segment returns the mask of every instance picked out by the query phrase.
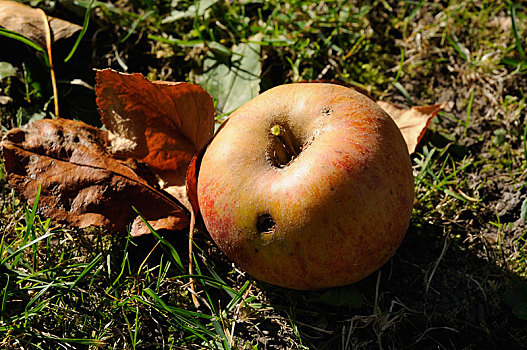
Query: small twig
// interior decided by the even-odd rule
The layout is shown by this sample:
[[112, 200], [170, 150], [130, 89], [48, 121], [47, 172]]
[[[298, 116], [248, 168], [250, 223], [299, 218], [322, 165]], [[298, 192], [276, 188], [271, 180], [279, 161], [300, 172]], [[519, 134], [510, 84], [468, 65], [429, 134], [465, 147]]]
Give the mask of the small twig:
[[318, 331], [322, 333], [329, 334], [334, 334], [334, 331], [330, 330], [328, 330], [305, 323], [301, 322], [297, 320], [296, 319], [295, 323], [301, 326], [310, 328]]
[[373, 315], [379, 315], [379, 304], [378, 306], [379, 291], [381, 276], [381, 271], [379, 270], [377, 274], [376, 286], [375, 293], [374, 306]]
[[[189, 233], [189, 267], [188, 271], [191, 276], [193, 275], [193, 241], [195, 225], [195, 216], [193, 211], [191, 210], [190, 232]], [[197, 309], [200, 305], [200, 304], [196, 296], [194, 281], [195, 283], [195, 279], [192, 277], [190, 277], [190, 281], [191, 297], [194, 305]]]
[[44, 26], [46, 41], [46, 46], [49, 64], [50, 68], [51, 82], [53, 90], [54, 100], [55, 117], [59, 119], [59, 113], [58, 92], [57, 85], [54, 68], [52, 59], [51, 40], [51, 33], [48, 19], [46, 13], [41, 9], [36, 9], [40, 12], [44, 22]]
[[426, 282], [425, 293], [428, 293], [428, 291], [430, 287], [431, 282], [440, 263], [448, 247], [449, 239], [447, 234], [444, 241], [444, 244], [441, 252], [438, 258], [435, 262], [432, 270]]
[[298, 156], [298, 153], [294, 147], [289, 135], [284, 129], [283, 127], [277, 124], [270, 128], [270, 130], [271, 134], [276, 135], [285, 147], [286, 150], [292, 158]]

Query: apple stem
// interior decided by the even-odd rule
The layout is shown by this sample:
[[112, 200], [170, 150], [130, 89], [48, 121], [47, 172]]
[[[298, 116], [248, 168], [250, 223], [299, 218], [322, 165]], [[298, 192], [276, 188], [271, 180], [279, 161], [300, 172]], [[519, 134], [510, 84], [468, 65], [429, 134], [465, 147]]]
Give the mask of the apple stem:
[[275, 124], [277, 125], [272, 126], [270, 130], [270, 132], [280, 140], [284, 147], [287, 153], [288, 162], [283, 162], [286, 164], [292, 159], [298, 156], [298, 153], [294, 147], [290, 137], [289, 135], [281, 125]]

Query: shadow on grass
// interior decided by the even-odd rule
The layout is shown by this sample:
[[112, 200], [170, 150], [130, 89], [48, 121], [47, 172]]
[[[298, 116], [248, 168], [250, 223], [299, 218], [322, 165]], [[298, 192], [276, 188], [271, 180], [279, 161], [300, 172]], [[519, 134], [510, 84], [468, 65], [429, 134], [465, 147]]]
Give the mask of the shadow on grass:
[[[400, 248], [394, 257], [377, 272], [352, 286], [346, 287], [350, 294], [360, 293], [362, 300], [361, 307], [340, 306], [350, 295], [342, 294], [343, 288], [335, 294], [334, 301], [327, 298], [332, 292], [309, 292], [287, 291], [269, 286], [264, 287], [271, 302], [285, 317], [289, 317], [297, 328], [304, 345], [310, 348], [325, 349], [471, 349], [521, 348], [527, 346], [527, 321], [515, 316], [512, 311], [513, 305], [525, 302], [527, 295], [523, 295], [527, 281], [519, 276], [506, 271], [490, 260], [473, 252], [482, 250], [461, 249], [450, 236], [444, 236], [442, 227], [424, 226], [418, 229], [411, 226]], [[321, 300], [317, 300], [317, 295], [327, 295]]]
[[[527, 282], [518, 275], [508, 272], [496, 263], [496, 257], [488, 258], [477, 252], [483, 252], [486, 247], [480, 246], [463, 250], [457, 241], [460, 237], [437, 226], [425, 225], [418, 228], [412, 224], [401, 246], [394, 257], [378, 271], [356, 284], [322, 291], [296, 291], [275, 287], [258, 281], [254, 283], [254, 296], [259, 292], [271, 310], [237, 319], [234, 336], [265, 349], [282, 348], [337, 349], [456, 349], [465, 348], [470, 349], [521, 348], [527, 344], [527, 322], [513, 314], [514, 305], [525, 301], [526, 295], [522, 295]], [[197, 244], [208, 249], [204, 253], [218, 275], [235, 289], [250, 276], [233, 273], [233, 265], [211, 242], [204, 238]], [[153, 236], [144, 236], [135, 239], [130, 251], [131, 263], [138, 267], [146, 257], [156, 262], [162, 254], [162, 249], [153, 249], [157, 242]], [[187, 235], [183, 233], [167, 233], [171, 244], [177, 249], [185, 267], [188, 262]], [[226, 305], [230, 299], [220, 290], [208, 290], [212, 298], [219, 305]]]

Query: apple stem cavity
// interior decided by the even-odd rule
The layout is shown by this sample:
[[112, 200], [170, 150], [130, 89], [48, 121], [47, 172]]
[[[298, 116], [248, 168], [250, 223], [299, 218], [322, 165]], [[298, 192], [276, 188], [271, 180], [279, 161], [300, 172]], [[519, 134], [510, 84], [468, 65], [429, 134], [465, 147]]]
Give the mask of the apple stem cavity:
[[270, 133], [279, 141], [280, 147], [276, 147], [274, 150], [275, 160], [275, 165], [279, 167], [283, 167], [290, 163], [293, 159], [297, 157], [299, 153], [295, 147], [288, 132], [286, 131], [284, 127], [278, 124], [274, 124], [270, 129]]

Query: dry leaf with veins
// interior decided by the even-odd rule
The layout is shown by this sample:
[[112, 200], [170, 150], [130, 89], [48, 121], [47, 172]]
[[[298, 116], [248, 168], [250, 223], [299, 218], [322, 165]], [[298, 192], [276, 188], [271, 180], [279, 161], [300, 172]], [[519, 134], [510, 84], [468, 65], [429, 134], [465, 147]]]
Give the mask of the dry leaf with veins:
[[444, 108], [444, 104], [438, 104], [427, 106], [414, 106], [409, 109], [401, 107], [391, 103], [383, 101], [377, 101], [375, 102], [390, 115], [399, 128], [407, 144], [409, 153], [414, 153], [417, 146], [426, 131], [427, 128], [433, 117], [435, 117], [440, 110]]
[[188, 206], [185, 185], [186, 170], [193, 156], [208, 143], [214, 132], [214, 108], [211, 96], [199, 86], [187, 83], [151, 82], [140, 74], [123, 74], [110, 69], [98, 70], [96, 90], [98, 107], [104, 124], [109, 132], [110, 151], [118, 157], [134, 158], [145, 162], [161, 179], [162, 188]]
[[44, 26], [49, 24], [54, 42], [71, 36], [82, 29], [81, 26], [53, 17], [47, 17], [48, 23], [45, 22], [40, 10], [20, 3], [15, 1], [0, 0], [0, 27], [20, 34], [24, 36], [37, 44], [42, 48], [46, 48], [46, 32]]
[[42, 189], [38, 209], [41, 214], [59, 221], [78, 227], [101, 226], [113, 232], [125, 232], [127, 225], [133, 221], [131, 235], [139, 235], [149, 232], [133, 209], [135, 206], [139, 211], [155, 229], [186, 230], [189, 225], [189, 212], [176, 201], [150, 184], [147, 180], [152, 177], [146, 168], [134, 160], [116, 160], [106, 150], [107, 132], [77, 121], [62, 119], [44, 119], [29, 124], [21, 128], [13, 129], [7, 133], [1, 144], [5, 161], [5, 167], [9, 183], [29, 202], [34, 201], [39, 185]]

